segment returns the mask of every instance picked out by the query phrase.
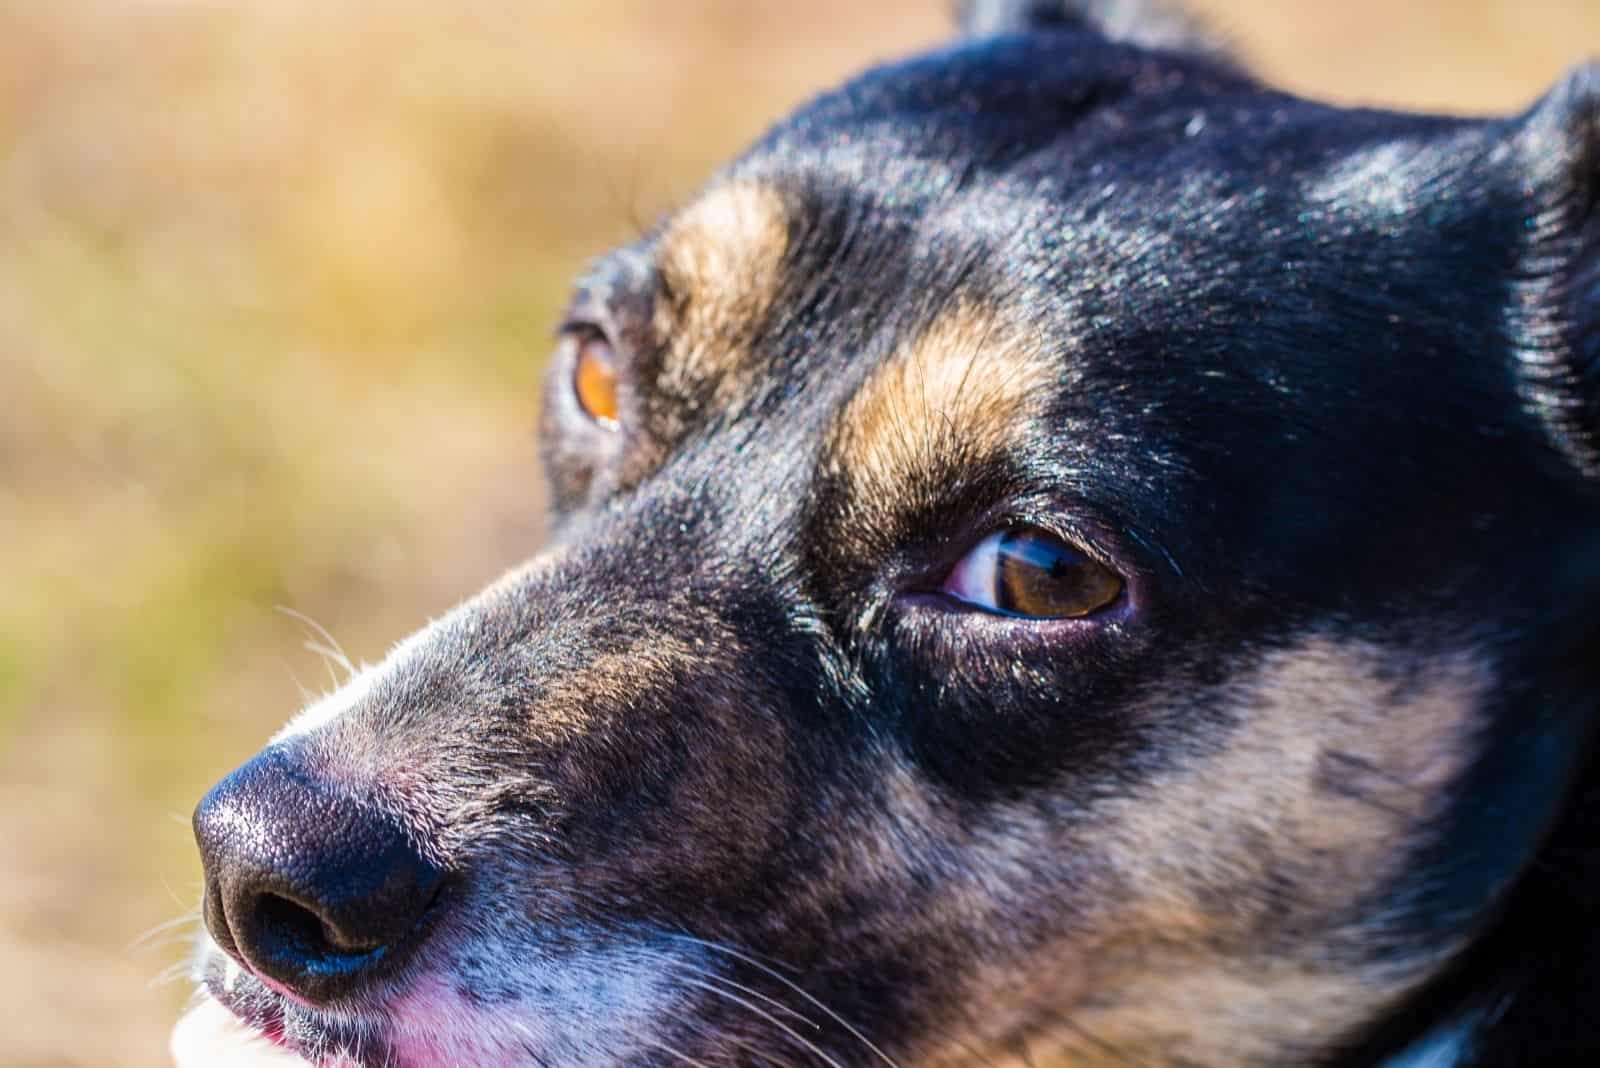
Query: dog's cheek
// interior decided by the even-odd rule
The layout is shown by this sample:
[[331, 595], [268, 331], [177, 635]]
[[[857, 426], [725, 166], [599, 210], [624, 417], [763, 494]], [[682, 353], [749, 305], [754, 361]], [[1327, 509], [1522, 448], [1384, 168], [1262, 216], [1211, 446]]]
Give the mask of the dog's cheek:
[[[1089, 996], [1072, 1015], [1079, 1028], [1135, 1055], [1188, 1057], [1199, 1063], [1280, 1064], [1286, 1050], [1324, 1048], [1391, 1004], [1439, 969], [1471, 930], [1438, 931], [1427, 946], [1402, 941], [1410, 919], [1396, 889], [1418, 850], [1427, 846], [1458, 782], [1475, 759], [1482, 695], [1491, 683], [1488, 669], [1471, 652], [1447, 653], [1420, 662], [1364, 643], [1316, 637], [1265, 659], [1214, 695], [1229, 707], [1231, 723], [1189, 743], [1191, 752], [1124, 796], [1097, 801], [1077, 834], [1080, 850], [1096, 857], [1093, 903], [1078, 903], [1080, 930], [1060, 946], [1086, 963]], [[1053, 1039], [1079, 1051], [1085, 1039], [1063, 1032]], [[1184, 715], [1181, 698], [1152, 715]]]
[[1150, 741], [1175, 750], [1117, 779], [1066, 776], [1051, 789], [1003, 802], [960, 800], [912, 764], [878, 777], [885, 786], [854, 823], [854, 851], [813, 876], [818, 905], [848, 919], [834, 934], [851, 946], [890, 945], [903, 977], [895, 1015], [923, 1026], [900, 1037], [927, 1064], [964, 1064], [979, 1053], [1000, 1064], [1014, 1054], [1090, 1067], [1129, 1061], [1280, 1065], [1292, 1051], [1326, 1048], [1436, 971], [1466, 931], [1398, 956], [1386, 920], [1403, 921], [1404, 905], [1389, 893], [1450, 802], [1452, 786], [1472, 761], [1486, 669], [1466, 652], [1418, 662], [1367, 644], [1316, 638], [1266, 656], [1208, 693], [1174, 687], [1123, 715], [1146, 725], [1189, 723], [1189, 732], [1149, 729]]

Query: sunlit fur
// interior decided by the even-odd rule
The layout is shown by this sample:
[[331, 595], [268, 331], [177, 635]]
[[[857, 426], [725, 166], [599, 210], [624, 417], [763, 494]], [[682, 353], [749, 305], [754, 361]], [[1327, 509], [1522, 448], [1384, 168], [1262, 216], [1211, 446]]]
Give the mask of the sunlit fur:
[[[542, 435], [558, 513], [553, 546], [403, 644], [279, 735], [275, 756], [393, 816], [449, 883], [406, 967], [315, 1007], [294, 1003], [208, 946], [198, 968], [211, 998], [323, 1065], [697, 1066], [1280, 1066], [1443, 1068], [1596, 1063], [1600, 952], [1581, 888], [1595, 885], [1590, 741], [1599, 690], [1600, 492], [1595, 483], [1595, 260], [1600, 74], [1581, 70], [1525, 117], [1475, 120], [1340, 110], [1274, 93], [1151, 3], [969, 3], [971, 36], [941, 51], [875, 70], [797, 111], [641, 242], [598, 261], [578, 285], [567, 318], [612, 340], [621, 373], [616, 428], [582, 418], [565, 364], [551, 367]], [[1007, 619], [940, 595], [948, 570], [989, 533], [1034, 527], [1117, 570], [1124, 595], [1082, 619]], [[197, 1025], [183, 1033], [188, 1064], [207, 1063]]]

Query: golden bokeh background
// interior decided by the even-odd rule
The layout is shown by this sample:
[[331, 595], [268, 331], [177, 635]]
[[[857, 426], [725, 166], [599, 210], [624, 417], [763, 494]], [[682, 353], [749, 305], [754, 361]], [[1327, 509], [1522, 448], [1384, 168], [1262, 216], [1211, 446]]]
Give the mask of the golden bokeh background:
[[[587, 257], [631, 237], [785, 109], [864, 64], [938, 41], [947, 34], [943, 0], [461, 0], [318, 3], [313, 0], [0, 0], [0, 1014], [6, 1033], [0, 1063], [17, 1066], [157, 1066], [187, 984], [173, 980], [200, 885], [186, 815], [208, 784], [251, 752], [303, 699], [331, 684], [305, 616], [335, 634], [353, 658], [368, 659], [538, 546], [541, 492], [532, 438], [538, 374], [566, 282]], [[1201, 3], [1266, 75], [1292, 88], [1346, 100], [1478, 111], [1522, 107], [1572, 63], [1600, 50], [1600, 7], [1591, 0], [1343, 0], [1207, 0]]]

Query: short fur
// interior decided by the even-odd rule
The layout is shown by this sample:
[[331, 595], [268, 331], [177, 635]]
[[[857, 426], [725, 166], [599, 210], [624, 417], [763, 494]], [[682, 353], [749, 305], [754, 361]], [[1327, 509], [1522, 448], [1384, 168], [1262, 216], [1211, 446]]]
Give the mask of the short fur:
[[[308, 1005], [285, 997], [212, 945], [200, 961], [207, 996], [317, 1062], [397, 1066], [948, 1065], [1479, 1068], [1600, 1063], [1600, 937], [1588, 906], [1600, 883], [1593, 731], [1600, 708], [1600, 66], [1579, 68], [1523, 116], [1481, 120], [1334, 108], [1263, 87], [1191, 20], [1147, 1], [971, 0], [961, 41], [868, 73], [799, 109], [641, 242], [598, 262], [579, 285], [568, 320], [609, 338], [623, 366], [617, 426], [586, 420], [572, 393], [569, 350], [551, 366], [543, 431], [559, 522], [552, 548], [418, 635], [280, 736], [268, 753], [398, 821], [447, 882], [406, 956], [365, 985]], [[1047, 531], [1122, 574], [1124, 598], [1088, 619], [1028, 620], [981, 612], [940, 592], [943, 576], [986, 533], [1020, 526]], [[208, 1054], [193, 1024], [178, 1044], [193, 1064]]]

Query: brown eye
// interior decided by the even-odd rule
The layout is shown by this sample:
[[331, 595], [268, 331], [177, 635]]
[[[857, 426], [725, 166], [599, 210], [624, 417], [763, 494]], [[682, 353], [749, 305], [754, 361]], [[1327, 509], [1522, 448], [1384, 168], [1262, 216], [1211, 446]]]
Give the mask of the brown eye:
[[943, 586], [943, 592], [984, 609], [1010, 615], [1034, 618], [1073, 618], [1087, 616], [1113, 603], [1121, 596], [1124, 584], [1120, 575], [1055, 538], [1036, 530], [997, 531], [978, 544], [952, 569]]
[[580, 408], [591, 418], [604, 425], [614, 425], [618, 417], [618, 382], [616, 362], [612, 347], [603, 335], [592, 331], [575, 331], [569, 336], [577, 347], [573, 367], [573, 390]]

